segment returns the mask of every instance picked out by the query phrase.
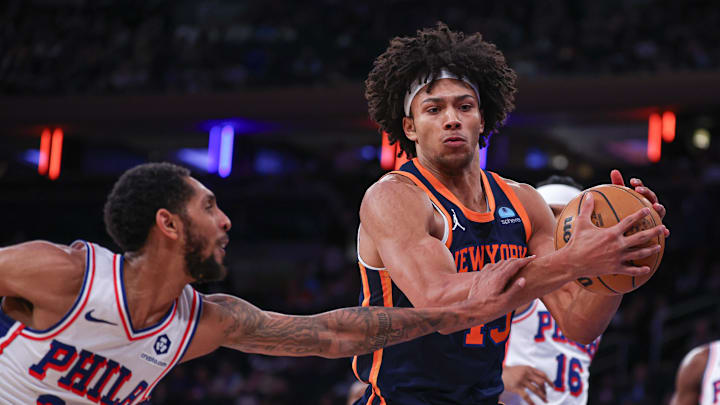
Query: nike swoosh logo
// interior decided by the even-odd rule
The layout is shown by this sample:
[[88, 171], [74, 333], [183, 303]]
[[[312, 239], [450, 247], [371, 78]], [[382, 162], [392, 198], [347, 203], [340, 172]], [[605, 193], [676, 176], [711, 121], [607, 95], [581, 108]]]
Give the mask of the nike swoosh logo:
[[94, 310], [95, 309], [88, 311], [85, 315], [85, 319], [91, 322], [102, 323], [104, 323], [112, 325], [117, 326], [117, 324], [112, 322], [96, 318], [91, 315]]

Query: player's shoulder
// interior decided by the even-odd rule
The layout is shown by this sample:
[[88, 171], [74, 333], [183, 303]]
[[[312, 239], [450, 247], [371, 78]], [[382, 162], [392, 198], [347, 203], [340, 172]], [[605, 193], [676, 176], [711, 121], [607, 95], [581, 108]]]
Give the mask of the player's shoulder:
[[55, 297], [74, 297], [82, 284], [85, 275], [86, 259], [86, 247], [84, 243], [77, 243], [70, 246], [43, 241], [31, 241], [7, 247], [0, 249], [0, 295], [4, 295], [25, 298], [38, 307], [46, 307], [56, 305]]
[[704, 369], [709, 358], [710, 352], [711, 343], [707, 343], [696, 347], [689, 351], [684, 358], [681, 364], [681, 367], [700, 367]]
[[431, 200], [429, 196], [409, 179], [401, 175], [395, 174], [388, 174], [369, 187], [364, 196], [360, 208], [360, 218], [363, 228], [371, 232], [380, 229], [395, 232], [412, 228], [416, 225], [423, 227], [431, 223], [434, 214]]
[[393, 206], [397, 204], [408, 205], [420, 204], [429, 206], [429, 199], [427, 194], [408, 178], [399, 174], [391, 173], [382, 177], [367, 189], [362, 202], [362, 206], [370, 206], [374, 207]]
[[38, 269], [49, 268], [54, 269], [54, 271], [72, 272], [74, 271], [83, 272], [86, 258], [86, 252], [87, 246], [83, 243], [75, 243], [71, 245], [64, 245], [41, 240], [36, 240], [15, 245], [0, 249], [7, 262], [12, 262], [19, 267]]
[[499, 178], [509, 186], [509, 187], [523, 204], [524, 205], [529, 205], [536, 204], [540, 202], [544, 203], [542, 197], [532, 185], [525, 183], [521, 182], [498, 175]]

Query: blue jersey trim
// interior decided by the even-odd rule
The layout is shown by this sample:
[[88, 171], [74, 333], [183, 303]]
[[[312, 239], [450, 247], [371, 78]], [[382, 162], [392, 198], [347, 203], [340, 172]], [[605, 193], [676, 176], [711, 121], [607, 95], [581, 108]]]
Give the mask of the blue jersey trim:
[[202, 297], [199, 293], [195, 292], [193, 293], [197, 294], [198, 304], [195, 324], [193, 327], [191, 334], [187, 343], [180, 356], [176, 365], [182, 362], [185, 355], [191, 344], [198, 326], [200, 321], [200, 317], [202, 312], [202, 306], [203, 302]]
[[0, 339], [4, 338], [8, 332], [18, 321], [12, 318], [3, 312], [0, 304]]
[[82, 240], [76, 240], [71, 245], [77, 242], [81, 242], [85, 244], [86, 248], [86, 265], [84, 278], [82, 287], [73, 305], [72, 306], [59, 321], [49, 328], [42, 330], [35, 329], [25, 326], [24, 331], [40, 334], [45, 334], [52, 331], [59, 326], [73, 313], [80, 303], [85, 291], [88, 287], [88, 278], [90, 273], [91, 259], [91, 255], [92, 251], [89, 242]]
[[127, 305], [127, 301], [124, 283], [124, 255], [120, 255], [119, 266], [119, 279], [120, 289], [122, 296], [122, 302], [126, 317], [132, 334], [140, 334], [149, 331], [162, 325], [173, 312], [177, 303], [173, 301], [173, 304], [165, 315], [155, 324], [145, 328], [139, 330], [135, 330], [132, 323], [131, 319], [131, 315]]
[[[182, 351], [179, 356], [177, 362], [173, 365], [171, 369], [167, 370], [163, 376], [160, 381], [172, 371], [178, 364], [182, 363], [185, 355], [191, 344], [200, 321], [200, 317], [202, 312], [202, 308], [203, 300], [201, 294], [195, 291], [194, 290], [194, 294], [197, 294], [198, 300], [198, 305], [195, 324], [192, 330], [187, 343]], [[152, 388], [152, 392], [147, 393], [147, 401], [149, 401], [154, 391], [158, 384], [157, 384]], [[142, 405], [143, 403], [137, 404]]]

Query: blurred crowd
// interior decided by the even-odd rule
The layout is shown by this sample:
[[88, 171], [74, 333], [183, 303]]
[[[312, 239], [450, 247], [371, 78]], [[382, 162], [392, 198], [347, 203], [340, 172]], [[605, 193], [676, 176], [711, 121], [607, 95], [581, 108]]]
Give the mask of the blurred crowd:
[[614, 0], [600, 2], [587, 0], [522, 0], [507, 2], [454, 3], [415, 1], [346, 2], [334, 0], [293, 1], [227, 0], [192, 1], [134, 0], [125, 2], [88, 0], [10, 0], [0, 3], [0, 92], [6, 94], [104, 94], [148, 92], [186, 93], [236, 90], [255, 86], [326, 85], [364, 80], [374, 58], [386, 48], [389, 39], [397, 35], [409, 35], [442, 19], [453, 29], [481, 33], [503, 51], [513, 67], [523, 76], [646, 73], [670, 71], [717, 69], [720, 65], [720, 49], [715, 45], [720, 32], [720, 9], [712, 1]]

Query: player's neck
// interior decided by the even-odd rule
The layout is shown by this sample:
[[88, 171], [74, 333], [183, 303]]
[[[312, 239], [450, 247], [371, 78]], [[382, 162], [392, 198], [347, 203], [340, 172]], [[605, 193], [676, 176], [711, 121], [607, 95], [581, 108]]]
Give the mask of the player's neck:
[[451, 192], [457, 197], [460, 202], [468, 208], [474, 211], [483, 212], [487, 210], [482, 182], [481, 170], [479, 164], [479, 156], [477, 152], [469, 162], [456, 165], [448, 165], [431, 159], [427, 159], [420, 155], [418, 157], [420, 164], [424, 167]]
[[154, 325], [162, 319], [187, 284], [192, 280], [183, 274], [184, 259], [182, 255], [161, 249], [150, 249], [146, 247], [142, 252], [128, 253], [124, 256], [123, 277], [126, 298], [133, 327], [137, 330]]

